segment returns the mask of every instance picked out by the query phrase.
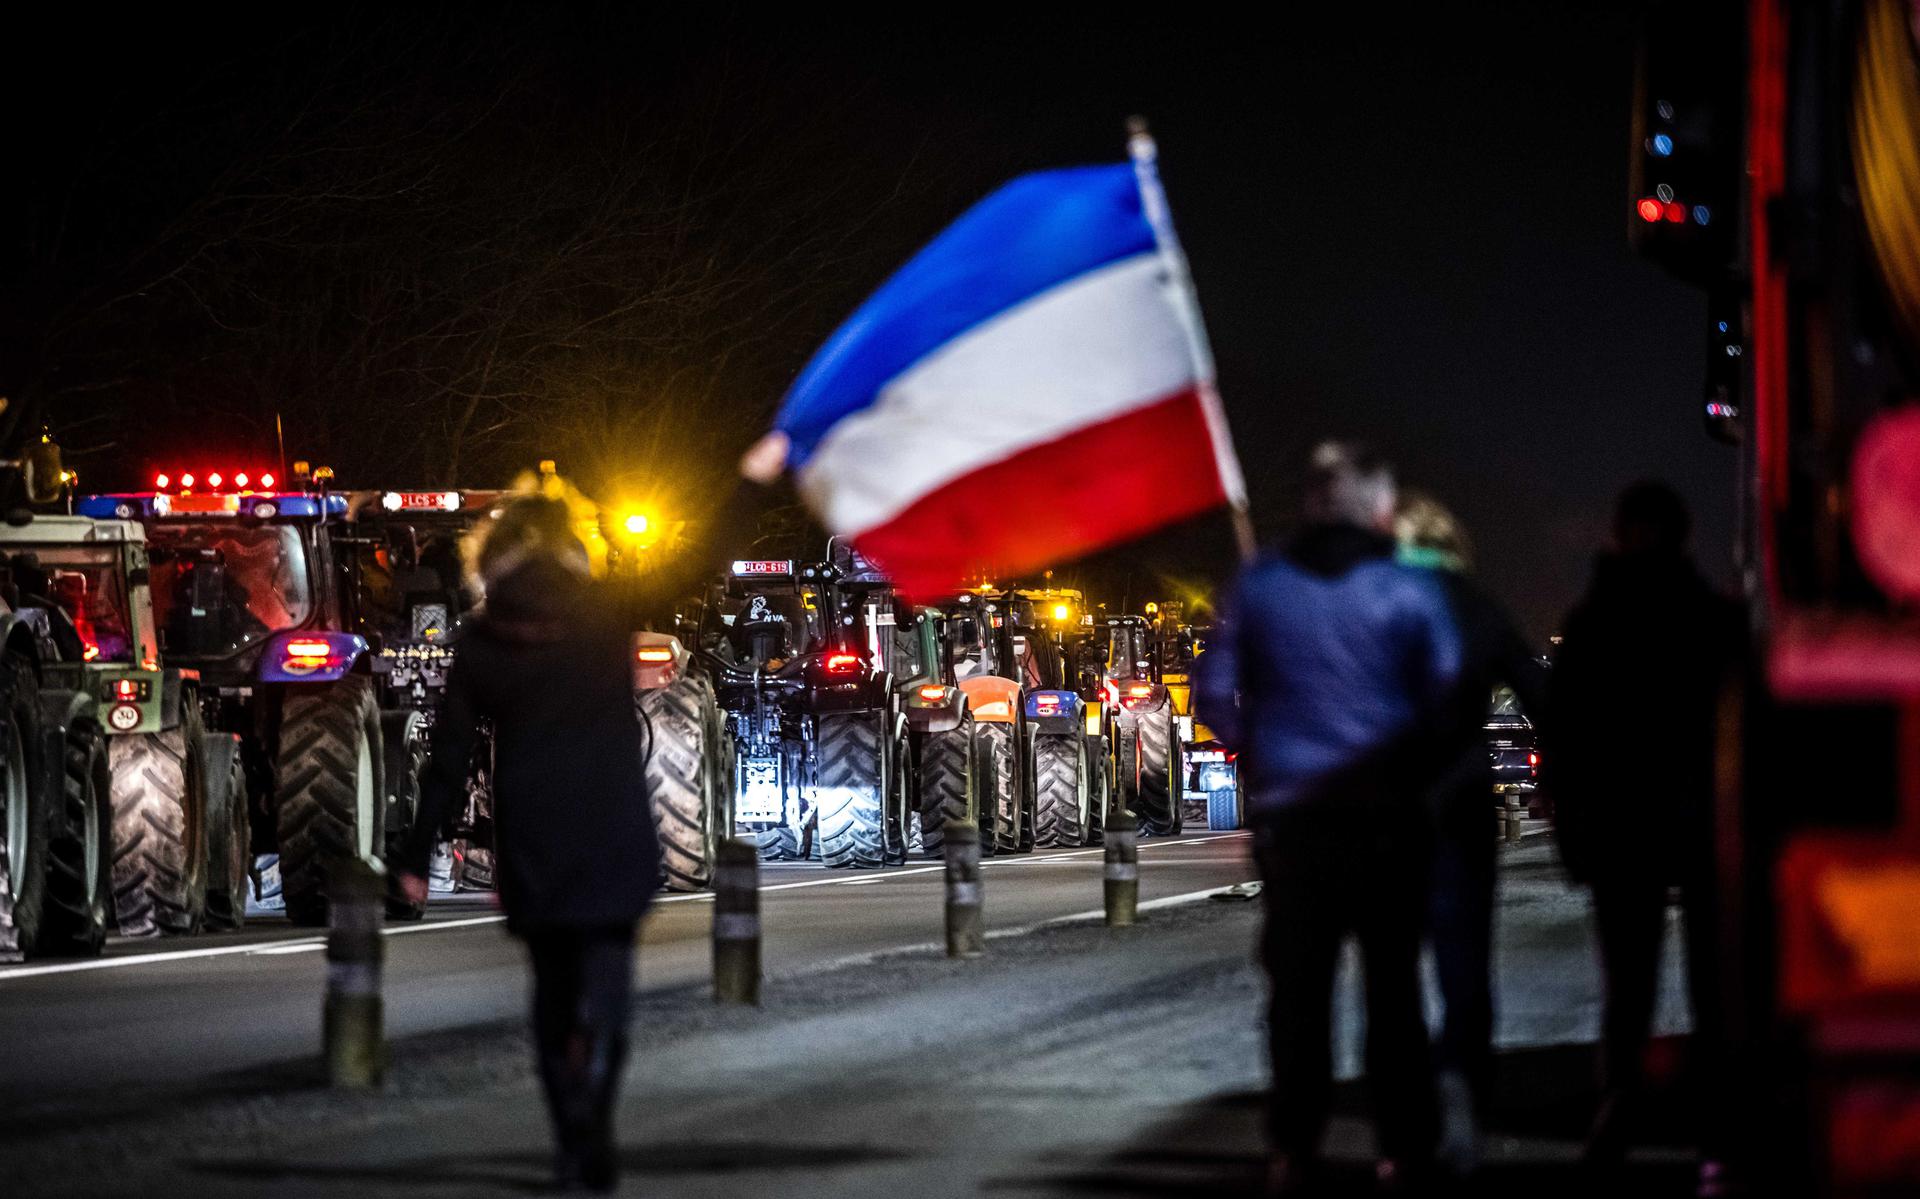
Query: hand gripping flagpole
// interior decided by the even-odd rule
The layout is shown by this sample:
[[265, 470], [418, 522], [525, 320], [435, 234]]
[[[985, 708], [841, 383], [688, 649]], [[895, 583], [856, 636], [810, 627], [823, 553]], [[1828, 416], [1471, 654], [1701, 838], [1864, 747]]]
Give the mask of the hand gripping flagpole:
[[1145, 215], [1153, 231], [1157, 249], [1166, 270], [1166, 287], [1185, 336], [1220, 480], [1229, 508], [1238, 549], [1243, 561], [1250, 561], [1257, 553], [1257, 542], [1248, 507], [1244, 478], [1234, 448], [1222, 403], [1215, 386], [1213, 360], [1187, 262], [1172, 224], [1169, 207], [1157, 170], [1157, 145], [1143, 116], [1128, 119], [1128, 149], [1134, 168]]

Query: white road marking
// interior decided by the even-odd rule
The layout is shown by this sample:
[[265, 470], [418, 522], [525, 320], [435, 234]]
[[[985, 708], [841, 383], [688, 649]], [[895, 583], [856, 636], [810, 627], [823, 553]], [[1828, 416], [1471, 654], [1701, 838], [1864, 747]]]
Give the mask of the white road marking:
[[[324, 938], [305, 937], [279, 941], [197, 948], [0, 968], [0, 983], [33, 977], [240, 955], [278, 956], [309, 952], [324, 948]], [[761, 886], [762, 893], [824, 886], [865, 885], [916, 875], [945, 872], [944, 864], [908, 869], [890, 869], [881, 874], [806, 880]], [[503, 923], [507, 916], [497, 913], [483, 916], [389, 926], [380, 931], [387, 936], [440, 931]], [[1104, 848], [1097, 848], [983, 861], [983, 866], [1044, 864], [1104, 853]], [[1192, 833], [1177, 841], [1149, 840], [1138, 846], [1143, 851], [1209, 841], [1247, 838], [1247, 832]], [[1141, 903], [1138, 909], [1144, 911], [1203, 896], [1225, 888]], [[671, 894], [658, 898], [657, 903], [712, 901], [712, 892]], [[1055, 918], [1056, 923], [1104, 915], [1097, 911]], [[1024, 930], [1002, 930], [987, 936], [1014, 935]]]

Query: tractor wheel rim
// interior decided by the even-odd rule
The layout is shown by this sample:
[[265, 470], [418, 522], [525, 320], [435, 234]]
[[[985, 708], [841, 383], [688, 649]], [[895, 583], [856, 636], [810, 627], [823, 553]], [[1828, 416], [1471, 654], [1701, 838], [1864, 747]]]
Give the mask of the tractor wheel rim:
[[357, 737], [355, 774], [355, 831], [357, 853], [362, 860], [371, 861], [374, 856], [374, 817], [376, 802], [371, 744], [363, 728]]
[[23, 744], [18, 728], [13, 726], [8, 733], [4, 787], [6, 846], [9, 887], [17, 899], [26, 868], [29, 817]]

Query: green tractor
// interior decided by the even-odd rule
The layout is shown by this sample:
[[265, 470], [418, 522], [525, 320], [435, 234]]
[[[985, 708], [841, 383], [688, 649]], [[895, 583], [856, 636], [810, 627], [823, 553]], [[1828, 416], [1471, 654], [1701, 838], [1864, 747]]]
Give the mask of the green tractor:
[[[249, 822], [236, 737], [204, 730], [194, 676], [163, 664], [149, 586], [149, 561], [144, 531], [138, 521], [40, 514], [28, 522], [0, 527], [0, 543], [12, 591], [25, 607], [41, 603], [56, 654], [42, 662], [43, 685], [86, 699], [70, 703], [58, 720], [84, 741], [93, 729], [103, 740], [103, 777], [111, 777], [101, 850], [110, 859], [111, 897], [120, 933], [137, 936], [233, 928], [243, 924], [249, 883]], [[90, 759], [91, 749], [76, 744], [68, 752]]]

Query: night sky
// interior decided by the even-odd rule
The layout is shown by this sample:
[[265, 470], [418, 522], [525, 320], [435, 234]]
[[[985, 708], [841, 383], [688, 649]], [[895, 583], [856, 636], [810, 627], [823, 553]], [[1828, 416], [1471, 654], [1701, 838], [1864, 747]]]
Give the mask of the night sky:
[[[279, 28], [48, 26], [5, 84], [10, 170], [0, 291], [0, 392], [38, 402], [91, 484], [131, 485], [159, 466], [197, 454], [272, 455], [272, 413], [287, 418], [290, 455], [327, 455], [348, 485], [400, 483], [446, 466], [434, 443], [480, 378], [485, 399], [454, 474], [475, 486], [548, 451], [602, 486], [673, 475], [674, 502], [695, 508], [770, 415], [783, 385], [860, 296], [971, 201], [1019, 171], [1121, 157], [1125, 116], [1147, 114], [1214, 342], [1221, 384], [1264, 534], [1283, 530], [1297, 464], [1313, 441], [1333, 434], [1370, 440], [1466, 519], [1488, 583], [1542, 639], [1581, 587], [1616, 490], [1643, 475], [1669, 478], [1693, 501], [1702, 565], [1729, 579], [1734, 458], [1700, 431], [1704, 301], [1628, 252], [1624, 216], [1633, 17], [1616, 5], [1455, 5], [1416, 18], [1363, 5], [1267, 27], [1193, 25], [1176, 10], [1115, 21], [953, 11], [927, 26], [759, 16], [650, 18], [615, 6], [566, 9], [315, 10]], [[1064, 572], [1135, 603], [1229, 566], [1224, 521], [1211, 519]], [[499, 265], [496, 244], [547, 262], [612, 179], [632, 203], [604, 253], [543, 291], [472, 282]], [[193, 219], [215, 229], [146, 275], [128, 265]], [[502, 320], [500, 337], [469, 320], [460, 296], [481, 295]], [[660, 298], [650, 309], [621, 294], [629, 277]], [[507, 345], [521, 374], [480, 372]], [[294, 146], [254, 174], [261, 145]]]

